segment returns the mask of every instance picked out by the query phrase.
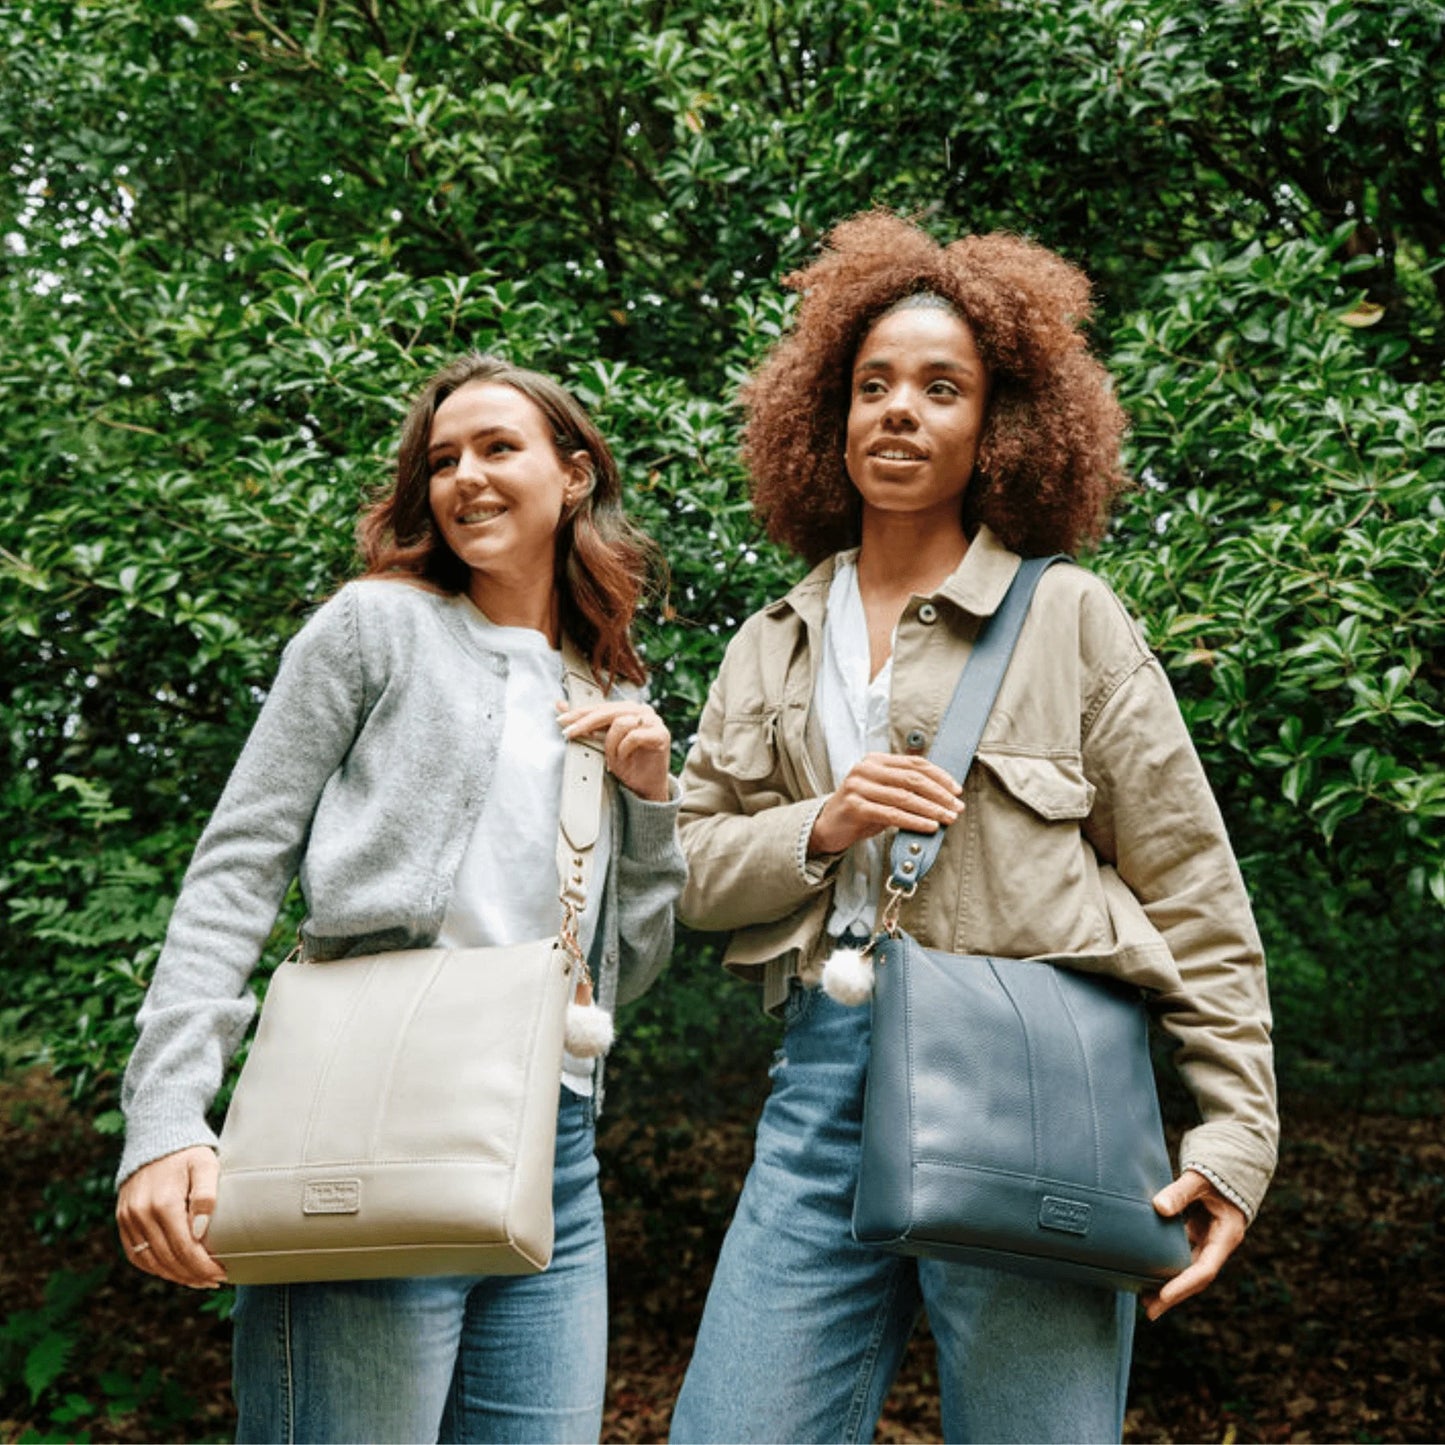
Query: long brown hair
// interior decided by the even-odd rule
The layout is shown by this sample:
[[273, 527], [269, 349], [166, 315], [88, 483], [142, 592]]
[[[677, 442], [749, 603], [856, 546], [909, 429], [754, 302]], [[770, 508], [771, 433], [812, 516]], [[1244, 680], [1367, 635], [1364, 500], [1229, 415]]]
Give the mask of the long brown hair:
[[427, 381], [412, 403], [402, 427], [393, 485], [364, 512], [357, 528], [368, 577], [416, 578], [450, 594], [466, 591], [470, 571], [446, 543], [431, 513], [428, 453], [434, 413], [447, 398], [468, 383], [482, 381], [506, 385], [534, 402], [548, 422], [559, 459], [565, 461], [581, 449], [590, 459], [592, 484], [588, 492], [564, 513], [555, 538], [561, 627], [590, 661], [598, 678], [643, 684], [647, 674], [629, 633], [650, 573], [660, 556], [656, 546], [629, 521], [622, 510], [620, 474], [609, 447], [581, 404], [555, 380], [491, 355], [470, 351], [445, 365]]
[[1089, 281], [1077, 267], [1036, 243], [1005, 233], [966, 236], [944, 247], [906, 219], [878, 209], [837, 225], [818, 258], [783, 282], [803, 296], [794, 326], [762, 362], [742, 393], [747, 412], [744, 453], [752, 477], [754, 506], [772, 538], [813, 562], [861, 539], [861, 502], [844, 466], [844, 442], [855, 354], [872, 324], [903, 299], [925, 293], [939, 298], [968, 324], [990, 374], [990, 396], [975, 472], [963, 499], [963, 521], [969, 530], [985, 522], [1008, 547], [1026, 556], [1075, 550], [1103, 534], [1111, 501], [1129, 484], [1119, 453], [1126, 422], [1105, 369], [1088, 351], [1083, 329], [1091, 312]]

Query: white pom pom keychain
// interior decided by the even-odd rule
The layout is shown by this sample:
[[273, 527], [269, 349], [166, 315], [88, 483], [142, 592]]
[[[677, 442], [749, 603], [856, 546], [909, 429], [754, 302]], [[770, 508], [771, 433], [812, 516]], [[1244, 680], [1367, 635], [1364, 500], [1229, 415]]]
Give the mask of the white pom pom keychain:
[[564, 1048], [575, 1057], [590, 1058], [606, 1054], [614, 1041], [615, 1032], [613, 1016], [594, 1002], [590, 980], [584, 973], [577, 986], [573, 999], [567, 1005], [564, 1033]]
[[608, 1052], [614, 1040], [615, 1031], [612, 1015], [594, 1003], [580, 1004], [574, 1001], [567, 1006], [564, 1040], [565, 1049], [574, 1056], [585, 1058], [600, 1056]]
[[839, 938], [833, 951], [825, 961], [821, 981], [822, 990], [837, 1002], [846, 1006], [857, 1006], [869, 1001], [875, 986], [874, 950], [885, 936], [897, 937], [901, 905], [916, 892], [916, 884], [896, 885], [890, 879], [885, 885], [885, 903], [875, 932], [865, 939], [848, 931]]
[[821, 981], [824, 992], [838, 1003], [848, 1006], [857, 1006], [866, 1002], [872, 994], [874, 983], [874, 966], [871, 954], [871, 944], [861, 947], [841, 940], [825, 962]]

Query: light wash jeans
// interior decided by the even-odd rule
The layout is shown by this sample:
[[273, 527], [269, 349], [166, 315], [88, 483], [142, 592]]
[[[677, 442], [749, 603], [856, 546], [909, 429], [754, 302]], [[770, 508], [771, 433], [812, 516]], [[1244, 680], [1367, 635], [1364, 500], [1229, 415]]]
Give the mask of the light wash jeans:
[[238, 1440], [248, 1442], [596, 1442], [600, 1433], [606, 1373], [607, 1292], [605, 1240], [595, 1154], [592, 1101], [562, 1089], [554, 1180], [555, 1252], [548, 1270], [534, 1276], [452, 1277], [237, 1287], [232, 1380], [238, 1409]]
[[693, 1355], [671, 1423], [674, 1442], [868, 1442], [922, 1305], [937, 1344], [943, 1430], [947, 1441], [1118, 1441], [1121, 1436], [1135, 1313], [1134, 1296], [1095, 1287], [1032, 1279], [990, 1269], [896, 1256], [852, 1240], [851, 1209], [859, 1155], [864, 1082], [869, 1051], [870, 1009], [840, 1006], [821, 992], [794, 987], [770, 1093], [757, 1130], [755, 1158], [724, 1242]]

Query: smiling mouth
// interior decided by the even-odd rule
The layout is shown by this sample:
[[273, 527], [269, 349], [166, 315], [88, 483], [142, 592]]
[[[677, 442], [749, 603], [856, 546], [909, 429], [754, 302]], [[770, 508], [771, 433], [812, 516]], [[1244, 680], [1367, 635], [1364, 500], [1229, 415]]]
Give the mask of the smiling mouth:
[[926, 459], [926, 454], [913, 450], [894, 447], [881, 447], [871, 450], [869, 455], [876, 459], [892, 461], [920, 461]]
[[458, 522], [462, 525], [478, 525], [489, 521], [501, 515], [505, 509], [501, 508], [477, 508], [458, 515]]

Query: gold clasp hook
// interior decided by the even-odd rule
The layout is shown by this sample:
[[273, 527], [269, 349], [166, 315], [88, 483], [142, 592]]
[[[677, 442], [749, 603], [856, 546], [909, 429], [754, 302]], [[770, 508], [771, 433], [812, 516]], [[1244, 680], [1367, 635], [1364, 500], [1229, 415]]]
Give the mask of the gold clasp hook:
[[564, 956], [564, 975], [573, 976], [575, 969], [576, 979], [574, 997], [577, 1002], [583, 1004], [591, 1003], [593, 998], [591, 974], [580, 946], [579, 927], [579, 917], [575, 905], [565, 896], [562, 900], [562, 921], [559, 931], [559, 939]]
[[570, 973], [574, 965], [580, 966], [584, 971], [586, 966], [580, 946], [579, 929], [579, 918], [575, 905], [565, 897], [561, 900], [562, 906], [562, 920], [559, 932], [559, 938], [565, 957], [565, 971]]
[[904, 886], [897, 885], [890, 879], [885, 885], [886, 900], [882, 913], [878, 932], [874, 938], [874, 942], [885, 933], [893, 939], [897, 939], [900, 933], [899, 920], [902, 904], [917, 891], [917, 881], [910, 882]]

